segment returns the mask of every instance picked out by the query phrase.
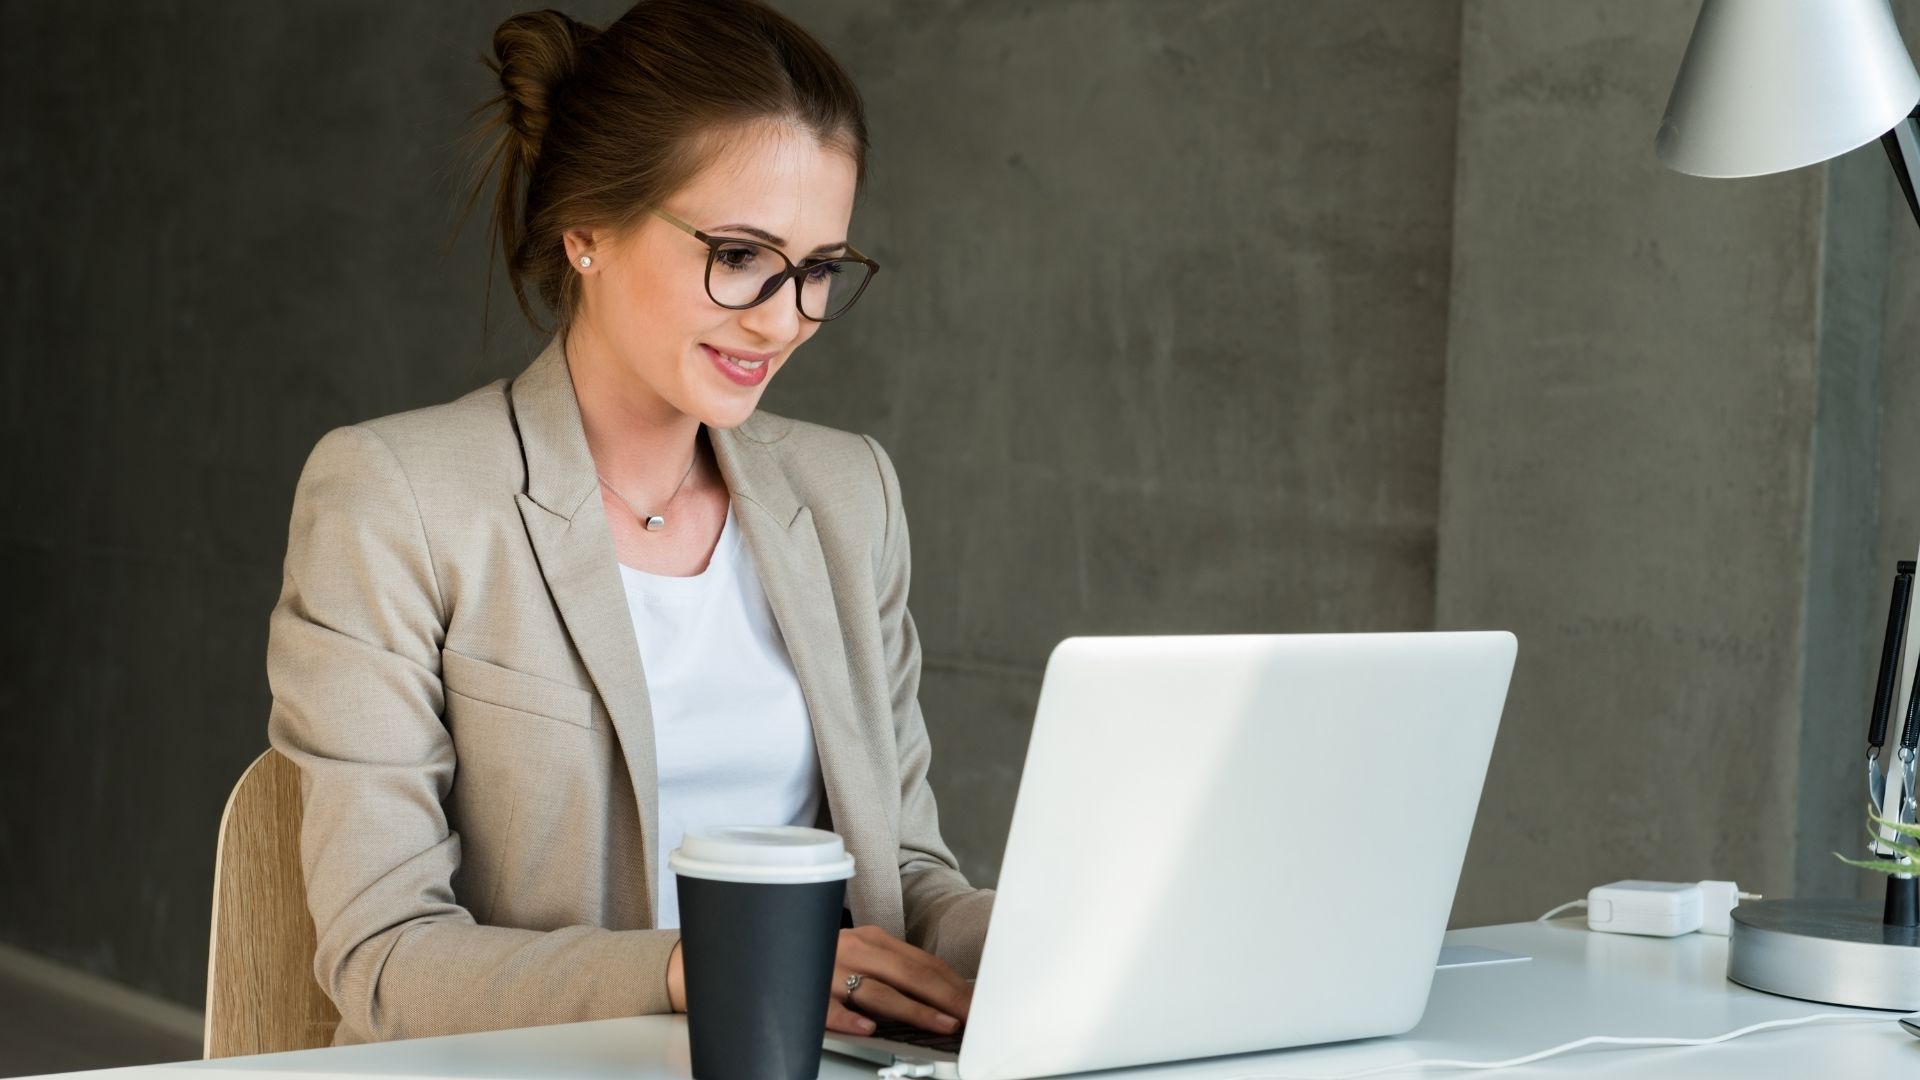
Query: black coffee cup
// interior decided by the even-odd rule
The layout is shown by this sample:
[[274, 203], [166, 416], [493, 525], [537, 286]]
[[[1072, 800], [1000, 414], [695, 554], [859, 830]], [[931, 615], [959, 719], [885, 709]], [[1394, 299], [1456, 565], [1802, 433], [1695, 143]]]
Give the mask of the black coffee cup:
[[696, 1080], [816, 1080], [847, 881], [855, 865], [837, 834], [798, 826], [742, 826], [702, 830], [687, 834], [668, 859], [678, 890], [692, 1073]]

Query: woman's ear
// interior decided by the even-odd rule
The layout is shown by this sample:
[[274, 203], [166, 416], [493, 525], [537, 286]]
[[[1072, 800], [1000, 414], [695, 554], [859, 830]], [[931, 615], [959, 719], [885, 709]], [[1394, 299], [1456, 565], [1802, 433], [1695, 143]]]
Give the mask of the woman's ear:
[[597, 252], [596, 246], [602, 231], [586, 227], [578, 227], [565, 230], [563, 236], [568, 262], [578, 265], [581, 256], [594, 256]]

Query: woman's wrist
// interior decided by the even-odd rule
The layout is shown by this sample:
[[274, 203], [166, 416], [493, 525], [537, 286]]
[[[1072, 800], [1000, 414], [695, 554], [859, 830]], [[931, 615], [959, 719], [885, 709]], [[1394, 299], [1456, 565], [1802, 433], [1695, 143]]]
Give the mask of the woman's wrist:
[[670, 954], [667, 970], [667, 988], [671, 1007], [674, 1013], [686, 1013], [684, 978], [684, 969], [682, 955], [682, 942], [676, 941]]

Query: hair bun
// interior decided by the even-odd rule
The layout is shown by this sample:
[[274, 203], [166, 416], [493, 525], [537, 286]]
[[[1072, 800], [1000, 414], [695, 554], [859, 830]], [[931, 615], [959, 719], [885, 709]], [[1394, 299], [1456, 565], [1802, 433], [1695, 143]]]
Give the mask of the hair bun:
[[[587, 279], [568, 249], [567, 228], [588, 225], [637, 227], [646, 207], [657, 206], [703, 173], [724, 147], [709, 135], [755, 123], [781, 125], [809, 135], [820, 148], [846, 154], [853, 164], [856, 191], [863, 174], [869, 138], [859, 92], [843, 69], [811, 35], [764, 0], [631, 0], [629, 9], [600, 30], [553, 10], [528, 11], [500, 22], [480, 62], [498, 78], [497, 89], [471, 115], [478, 121], [467, 140], [478, 158], [463, 217], [476, 206], [497, 173], [491, 200], [493, 247], [503, 253], [515, 299], [531, 326], [545, 330], [528, 297], [536, 292], [563, 328], [581, 311]], [[727, 78], [712, 77], [715, 57], [727, 59]]]
[[525, 141], [529, 149], [538, 147], [549, 124], [551, 99], [555, 91], [574, 70], [580, 49], [599, 32], [556, 10], [548, 9], [514, 15], [501, 24], [493, 35], [494, 59], [488, 64], [501, 81], [506, 123]]

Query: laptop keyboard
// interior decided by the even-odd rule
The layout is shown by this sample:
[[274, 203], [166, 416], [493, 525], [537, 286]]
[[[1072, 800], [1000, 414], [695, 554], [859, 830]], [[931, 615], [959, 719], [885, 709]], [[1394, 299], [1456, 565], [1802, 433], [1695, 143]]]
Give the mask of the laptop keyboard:
[[887, 1020], [876, 1020], [876, 1031], [869, 1037], [909, 1044], [918, 1047], [954, 1054], [959, 1053], [965, 1032], [964, 1028], [952, 1035], [926, 1031], [906, 1022]]

